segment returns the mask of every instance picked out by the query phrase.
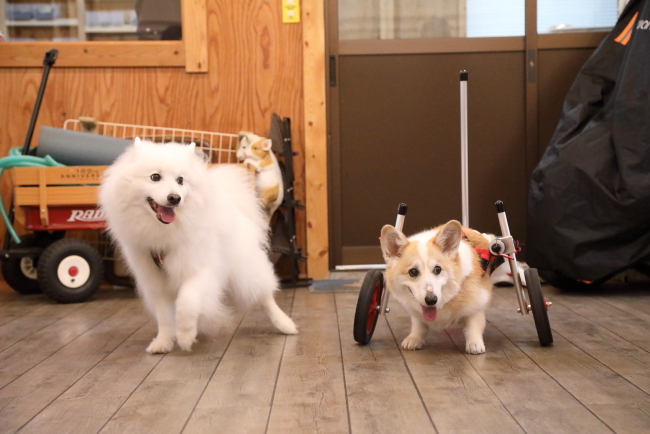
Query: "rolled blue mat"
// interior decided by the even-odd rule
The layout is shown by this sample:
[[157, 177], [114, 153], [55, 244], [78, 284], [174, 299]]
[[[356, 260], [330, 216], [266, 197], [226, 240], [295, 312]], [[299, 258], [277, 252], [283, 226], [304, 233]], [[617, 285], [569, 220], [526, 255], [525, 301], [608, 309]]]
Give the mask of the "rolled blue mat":
[[65, 165], [110, 165], [133, 141], [94, 134], [73, 131], [50, 127], [41, 126], [36, 151], [37, 156], [42, 157], [49, 155], [56, 161]]

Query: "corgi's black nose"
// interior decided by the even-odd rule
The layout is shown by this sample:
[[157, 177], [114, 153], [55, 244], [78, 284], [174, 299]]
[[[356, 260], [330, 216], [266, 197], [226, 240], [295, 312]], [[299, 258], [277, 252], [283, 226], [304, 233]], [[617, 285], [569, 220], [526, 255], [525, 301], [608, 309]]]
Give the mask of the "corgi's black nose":
[[425, 298], [425, 303], [429, 306], [433, 306], [437, 303], [438, 299], [439, 298], [435, 295], [427, 295]]
[[179, 204], [181, 200], [181, 196], [176, 194], [169, 194], [167, 197], [168, 202], [172, 205], [177, 205]]

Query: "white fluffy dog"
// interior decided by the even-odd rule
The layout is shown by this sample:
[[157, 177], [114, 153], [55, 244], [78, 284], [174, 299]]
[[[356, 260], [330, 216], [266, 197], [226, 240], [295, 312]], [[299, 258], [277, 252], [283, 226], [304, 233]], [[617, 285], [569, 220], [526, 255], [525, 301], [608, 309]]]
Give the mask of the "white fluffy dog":
[[171, 351], [176, 341], [181, 349], [189, 351], [197, 336], [199, 326], [222, 322], [234, 308], [241, 311], [255, 304], [261, 304], [275, 327], [285, 334], [297, 334], [295, 323], [276, 305], [273, 295], [278, 288], [278, 282], [266, 253], [268, 237], [263, 213], [245, 169], [234, 165], [226, 165], [210, 169], [201, 154], [196, 153], [194, 145], [168, 144], [162, 145], [137, 139], [105, 172], [99, 192], [99, 203], [105, 214], [110, 232], [122, 250], [146, 307], [156, 317], [159, 332], [146, 350], [150, 353], [165, 353]]

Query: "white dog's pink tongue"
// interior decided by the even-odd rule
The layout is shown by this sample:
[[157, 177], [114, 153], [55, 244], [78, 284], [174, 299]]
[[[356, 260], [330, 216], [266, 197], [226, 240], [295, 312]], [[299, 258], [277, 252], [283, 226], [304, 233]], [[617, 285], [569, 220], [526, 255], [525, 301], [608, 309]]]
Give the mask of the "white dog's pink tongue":
[[422, 306], [422, 310], [424, 318], [427, 321], [433, 321], [436, 319], [437, 313], [437, 307], [433, 306], [434, 307], [426, 307]]
[[159, 206], [158, 209], [158, 218], [162, 220], [163, 222], [167, 223], [171, 223], [173, 222], [175, 218], [175, 214], [174, 209], [173, 207]]

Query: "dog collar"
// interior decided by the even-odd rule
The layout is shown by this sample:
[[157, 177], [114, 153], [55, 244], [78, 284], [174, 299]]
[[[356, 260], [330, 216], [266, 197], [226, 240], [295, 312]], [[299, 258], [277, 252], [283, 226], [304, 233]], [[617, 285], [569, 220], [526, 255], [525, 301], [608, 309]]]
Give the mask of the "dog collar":
[[165, 256], [163, 252], [157, 252], [151, 251], [150, 253], [154, 263], [159, 269], [163, 269], [164, 260], [164, 256]]

